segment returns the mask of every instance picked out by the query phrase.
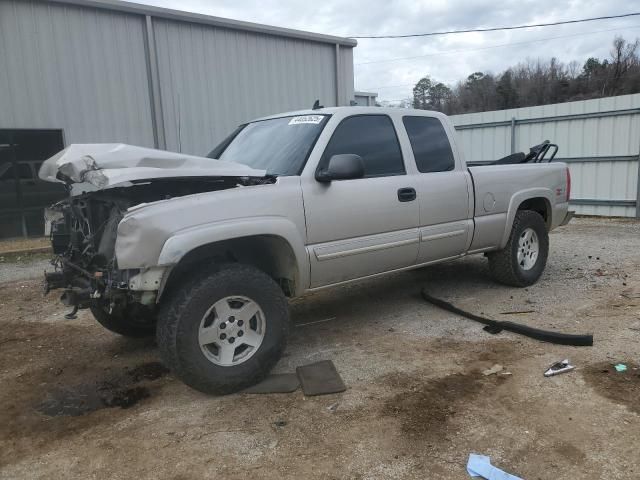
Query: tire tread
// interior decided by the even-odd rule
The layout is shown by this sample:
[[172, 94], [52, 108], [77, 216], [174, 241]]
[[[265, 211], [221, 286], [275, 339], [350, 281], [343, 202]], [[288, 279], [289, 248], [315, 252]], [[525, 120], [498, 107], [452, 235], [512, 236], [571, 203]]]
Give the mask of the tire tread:
[[[517, 236], [513, 234], [519, 231], [522, 226], [531, 226], [537, 224], [542, 226], [546, 236], [546, 228], [543, 217], [536, 212], [529, 210], [521, 210], [516, 213], [508, 241], [504, 249], [499, 251], [490, 253], [488, 256], [490, 273], [493, 278], [500, 283], [511, 286], [520, 287], [525, 287], [535, 283], [539, 277], [532, 282], [523, 279], [517, 270], [517, 261], [514, 257], [518, 250], [513, 248], [513, 243], [518, 241]], [[540, 238], [540, 260], [546, 264], [546, 260], [548, 253], [548, 239]]]
[[[280, 287], [265, 273], [251, 266], [233, 263], [216, 265], [195, 276], [181, 288], [175, 288], [168, 297], [161, 302], [156, 333], [157, 342], [161, 357], [166, 366], [188, 385], [204, 393], [223, 394], [232, 393], [254, 384], [265, 378], [280, 357], [286, 345], [289, 323], [288, 303]], [[222, 285], [238, 279], [238, 275], [242, 277], [244, 282], [259, 282], [259, 287], [277, 299], [274, 303], [282, 322], [281, 340], [276, 347], [264, 352], [262, 360], [249, 371], [233, 377], [208, 378], [193, 364], [181, 359], [178, 342], [181, 316], [189, 306], [191, 299], [217, 284]], [[235, 367], [220, 367], [230, 369]]]
[[108, 330], [125, 337], [134, 338], [141, 338], [153, 336], [155, 331], [155, 326], [152, 322], [148, 325], [132, 322], [130, 318], [125, 315], [116, 315], [110, 314], [102, 309], [101, 307], [96, 306], [94, 307], [90, 307], [92, 314], [98, 323]]

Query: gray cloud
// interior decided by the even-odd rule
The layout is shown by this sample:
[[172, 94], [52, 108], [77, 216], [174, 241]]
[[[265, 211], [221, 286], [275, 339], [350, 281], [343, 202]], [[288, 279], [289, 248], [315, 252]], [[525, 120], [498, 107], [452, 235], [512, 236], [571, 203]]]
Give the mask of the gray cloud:
[[[456, 29], [548, 22], [640, 11], [640, 0], [505, 0], [501, 2], [489, 0], [355, 0], [347, 2], [335, 0], [314, 2], [295, 0], [215, 0], [137, 0], [141, 3], [284, 27], [342, 36], [353, 35], [415, 33]], [[437, 37], [394, 40], [360, 40], [354, 51], [356, 89], [377, 91], [381, 100], [396, 100], [411, 96], [412, 85], [425, 74], [450, 85], [476, 71], [497, 72], [526, 59], [547, 59], [553, 56], [565, 62], [575, 60], [582, 64], [589, 56], [606, 57], [613, 38], [617, 33], [631, 39], [640, 36], [640, 17], [630, 18], [506, 32], [474, 33]], [[399, 61], [363, 64], [382, 60], [421, 55], [429, 56]], [[522, 43], [551, 37], [565, 37], [530, 43]], [[512, 43], [516, 45], [491, 48], [486, 47]]]

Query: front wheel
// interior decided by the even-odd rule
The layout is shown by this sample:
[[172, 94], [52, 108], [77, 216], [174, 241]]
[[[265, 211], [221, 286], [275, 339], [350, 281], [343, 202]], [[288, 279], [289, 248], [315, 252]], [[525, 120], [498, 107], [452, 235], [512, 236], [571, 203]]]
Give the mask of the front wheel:
[[523, 287], [529, 286], [537, 282], [544, 270], [548, 256], [549, 242], [548, 233], [542, 216], [536, 212], [525, 210], [521, 210], [516, 213], [511, 233], [507, 244], [503, 250], [489, 253], [488, 255], [490, 271], [493, 278], [499, 282], [510, 286]]
[[163, 361], [184, 383], [204, 393], [223, 394], [235, 392], [258, 382], [264, 378], [279, 359], [285, 347], [289, 325], [288, 302], [281, 289], [269, 276], [254, 267], [238, 264], [224, 264], [215, 267], [208, 273], [175, 290], [170, 298], [165, 299], [162, 303], [158, 321], [157, 340]]

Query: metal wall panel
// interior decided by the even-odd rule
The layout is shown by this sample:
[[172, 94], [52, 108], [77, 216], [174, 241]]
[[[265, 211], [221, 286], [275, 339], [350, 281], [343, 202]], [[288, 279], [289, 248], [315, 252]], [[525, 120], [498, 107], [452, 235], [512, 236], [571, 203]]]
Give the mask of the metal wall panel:
[[335, 45], [227, 29], [162, 19], [152, 19], [156, 44], [167, 149], [202, 155], [209, 151], [238, 125], [254, 118], [284, 111], [310, 108], [317, 98], [326, 106], [335, 105], [336, 98]]
[[[569, 159], [568, 163], [572, 176], [572, 199], [636, 202], [638, 195], [640, 137], [640, 94], [629, 95], [558, 104], [452, 116], [467, 159], [474, 161], [487, 161], [500, 158], [511, 153], [511, 119], [515, 118], [515, 151], [528, 151], [529, 147], [548, 139], [559, 145], [558, 160]], [[571, 206], [580, 214], [633, 217], [639, 214], [635, 205], [580, 205]]]
[[340, 60], [341, 58], [340, 75], [342, 84], [341, 91], [341, 96], [339, 105], [344, 106], [349, 106], [354, 97], [354, 78], [353, 55], [353, 48], [341, 46], [340, 49]]
[[509, 154], [510, 150], [510, 127], [501, 126], [479, 129], [469, 129], [457, 131], [467, 161], [478, 161], [501, 158]]
[[103, 10], [25, 0], [18, 1], [0, 0], [0, 128], [41, 128], [64, 129], [65, 143], [123, 142], [147, 146], [154, 146], [143, 36], [144, 17]]
[[[200, 23], [164, 18], [179, 13], [156, 9], [148, 13], [157, 17], [120, 11], [120, 4], [113, 6], [105, 2], [56, 2], [0, 0], [0, 128], [59, 128], [64, 130], [66, 143], [123, 142], [147, 146], [154, 146], [154, 129], [150, 91], [151, 77], [147, 69], [156, 66], [147, 60], [146, 40], [154, 42], [160, 97], [156, 102], [160, 145], [166, 136], [166, 148], [203, 155], [236, 126], [255, 117], [290, 110], [309, 108], [317, 98], [326, 106], [348, 105], [353, 96], [353, 52], [348, 40], [340, 39], [339, 58], [332, 37], [285, 31], [282, 36], [208, 24], [209, 17], [193, 18]], [[147, 38], [147, 24], [153, 30]]]
[[[309, 108], [317, 98], [326, 106], [348, 105], [353, 96], [353, 46], [356, 41], [151, 7], [99, 0], [86, 1], [74, 0], [0, 0], [0, 128], [51, 128], [64, 130], [65, 143], [121, 142], [154, 147], [156, 134], [159, 146], [196, 154], [204, 154], [239, 124], [256, 117], [284, 111]], [[156, 85], [155, 102], [152, 106], [151, 85]]]

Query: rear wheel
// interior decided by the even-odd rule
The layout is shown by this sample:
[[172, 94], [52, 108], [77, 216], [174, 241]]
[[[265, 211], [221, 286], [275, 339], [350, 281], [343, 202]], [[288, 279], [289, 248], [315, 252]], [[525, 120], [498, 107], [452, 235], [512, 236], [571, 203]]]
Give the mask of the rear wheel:
[[541, 276], [545, 268], [548, 255], [549, 242], [548, 235], [544, 221], [541, 215], [535, 212], [527, 210], [521, 210], [516, 213], [511, 233], [507, 244], [502, 251], [488, 253], [490, 271], [494, 279], [501, 283], [512, 286], [524, 287], [534, 284]]
[[97, 306], [92, 306], [90, 309], [95, 319], [104, 327], [110, 331], [126, 337], [137, 338], [141, 338], [151, 336], [155, 333], [155, 319], [150, 311], [144, 308], [136, 309], [132, 308], [120, 311], [116, 311], [109, 313], [107, 307]]
[[205, 393], [222, 394], [235, 392], [258, 382], [264, 378], [279, 359], [285, 347], [289, 324], [288, 303], [280, 287], [265, 273], [253, 267], [239, 264], [223, 264], [180, 288], [176, 288], [170, 297], [163, 300], [158, 320], [157, 341], [163, 361], [184, 383]]

